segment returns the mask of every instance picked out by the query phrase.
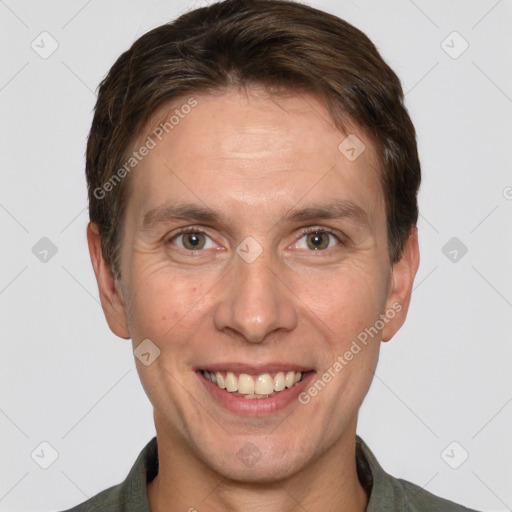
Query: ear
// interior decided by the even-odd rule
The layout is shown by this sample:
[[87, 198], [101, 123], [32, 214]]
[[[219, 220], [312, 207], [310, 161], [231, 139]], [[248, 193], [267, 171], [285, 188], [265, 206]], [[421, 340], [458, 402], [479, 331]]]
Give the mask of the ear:
[[410, 302], [413, 284], [419, 264], [420, 257], [419, 252], [417, 228], [413, 226], [407, 240], [400, 260], [393, 265], [390, 281], [389, 293], [386, 302], [386, 314], [387, 320], [382, 331], [382, 341], [389, 341], [401, 327], [405, 321]]
[[102, 254], [101, 243], [97, 224], [89, 222], [87, 229], [87, 238], [90, 255], [98, 286], [101, 304], [108, 324], [112, 332], [121, 338], [127, 339], [131, 338], [128, 328], [125, 313], [125, 307], [124, 298], [116, 283], [112, 274]]

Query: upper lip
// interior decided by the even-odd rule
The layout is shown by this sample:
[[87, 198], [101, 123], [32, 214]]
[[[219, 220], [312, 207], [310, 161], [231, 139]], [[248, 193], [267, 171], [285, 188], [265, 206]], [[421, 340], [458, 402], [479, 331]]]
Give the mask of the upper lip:
[[286, 362], [281, 363], [275, 362], [271, 362], [263, 364], [250, 364], [239, 362], [221, 362], [217, 363], [210, 363], [197, 366], [196, 370], [205, 370], [210, 372], [217, 371], [223, 372], [228, 371], [240, 373], [253, 374], [275, 373], [281, 371], [297, 371], [306, 372], [312, 370], [312, 367]]

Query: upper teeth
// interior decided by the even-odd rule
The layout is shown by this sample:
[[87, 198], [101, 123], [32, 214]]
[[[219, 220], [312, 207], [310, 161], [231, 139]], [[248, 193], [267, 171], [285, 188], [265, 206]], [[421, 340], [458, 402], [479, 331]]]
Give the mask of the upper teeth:
[[268, 372], [255, 376], [243, 373], [240, 373], [238, 377], [232, 372], [223, 373], [219, 371], [215, 372], [203, 371], [206, 378], [222, 389], [225, 389], [230, 392], [237, 392], [244, 394], [268, 395], [291, 387], [301, 380], [303, 374], [299, 371], [277, 372], [273, 378]]

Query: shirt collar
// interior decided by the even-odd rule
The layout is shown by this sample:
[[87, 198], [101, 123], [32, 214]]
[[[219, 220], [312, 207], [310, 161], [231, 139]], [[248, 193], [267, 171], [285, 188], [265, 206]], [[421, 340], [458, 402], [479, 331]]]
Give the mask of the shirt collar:
[[356, 462], [359, 478], [369, 497], [366, 512], [378, 512], [387, 506], [392, 507], [393, 511], [410, 510], [403, 493], [397, 492], [396, 479], [384, 471], [374, 455], [364, 441], [358, 436], [356, 436]]
[[149, 505], [149, 501], [147, 491], [147, 484], [157, 476], [159, 464], [157, 444], [157, 439], [155, 435], [146, 445], [140, 453], [128, 475], [122, 485], [121, 495], [126, 497], [122, 510], [125, 512], [151, 512]]

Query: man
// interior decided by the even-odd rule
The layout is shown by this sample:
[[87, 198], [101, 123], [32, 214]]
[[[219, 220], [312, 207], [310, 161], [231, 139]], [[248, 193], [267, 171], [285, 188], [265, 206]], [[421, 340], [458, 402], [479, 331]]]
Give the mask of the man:
[[404, 105], [400, 81], [364, 34], [344, 21], [302, 4], [278, 0], [229, 0], [190, 12], [144, 35], [118, 59], [101, 85], [87, 148], [87, 172], [91, 220], [86, 233], [103, 309], [111, 330], [121, 338], [132, 339], [138, 372], [153, 407], [157, 435], [141, 453], [125, 482], [98, 494], [72, 511], [308, 511], [469, 510], [386, 474], [362, 439], [356, 436], [358, 410], [370, 386], [378, 360], [380, 342], [390, 340], [405, 321], [419, 259], [416, 223], [420, 169], [413, 126]]

